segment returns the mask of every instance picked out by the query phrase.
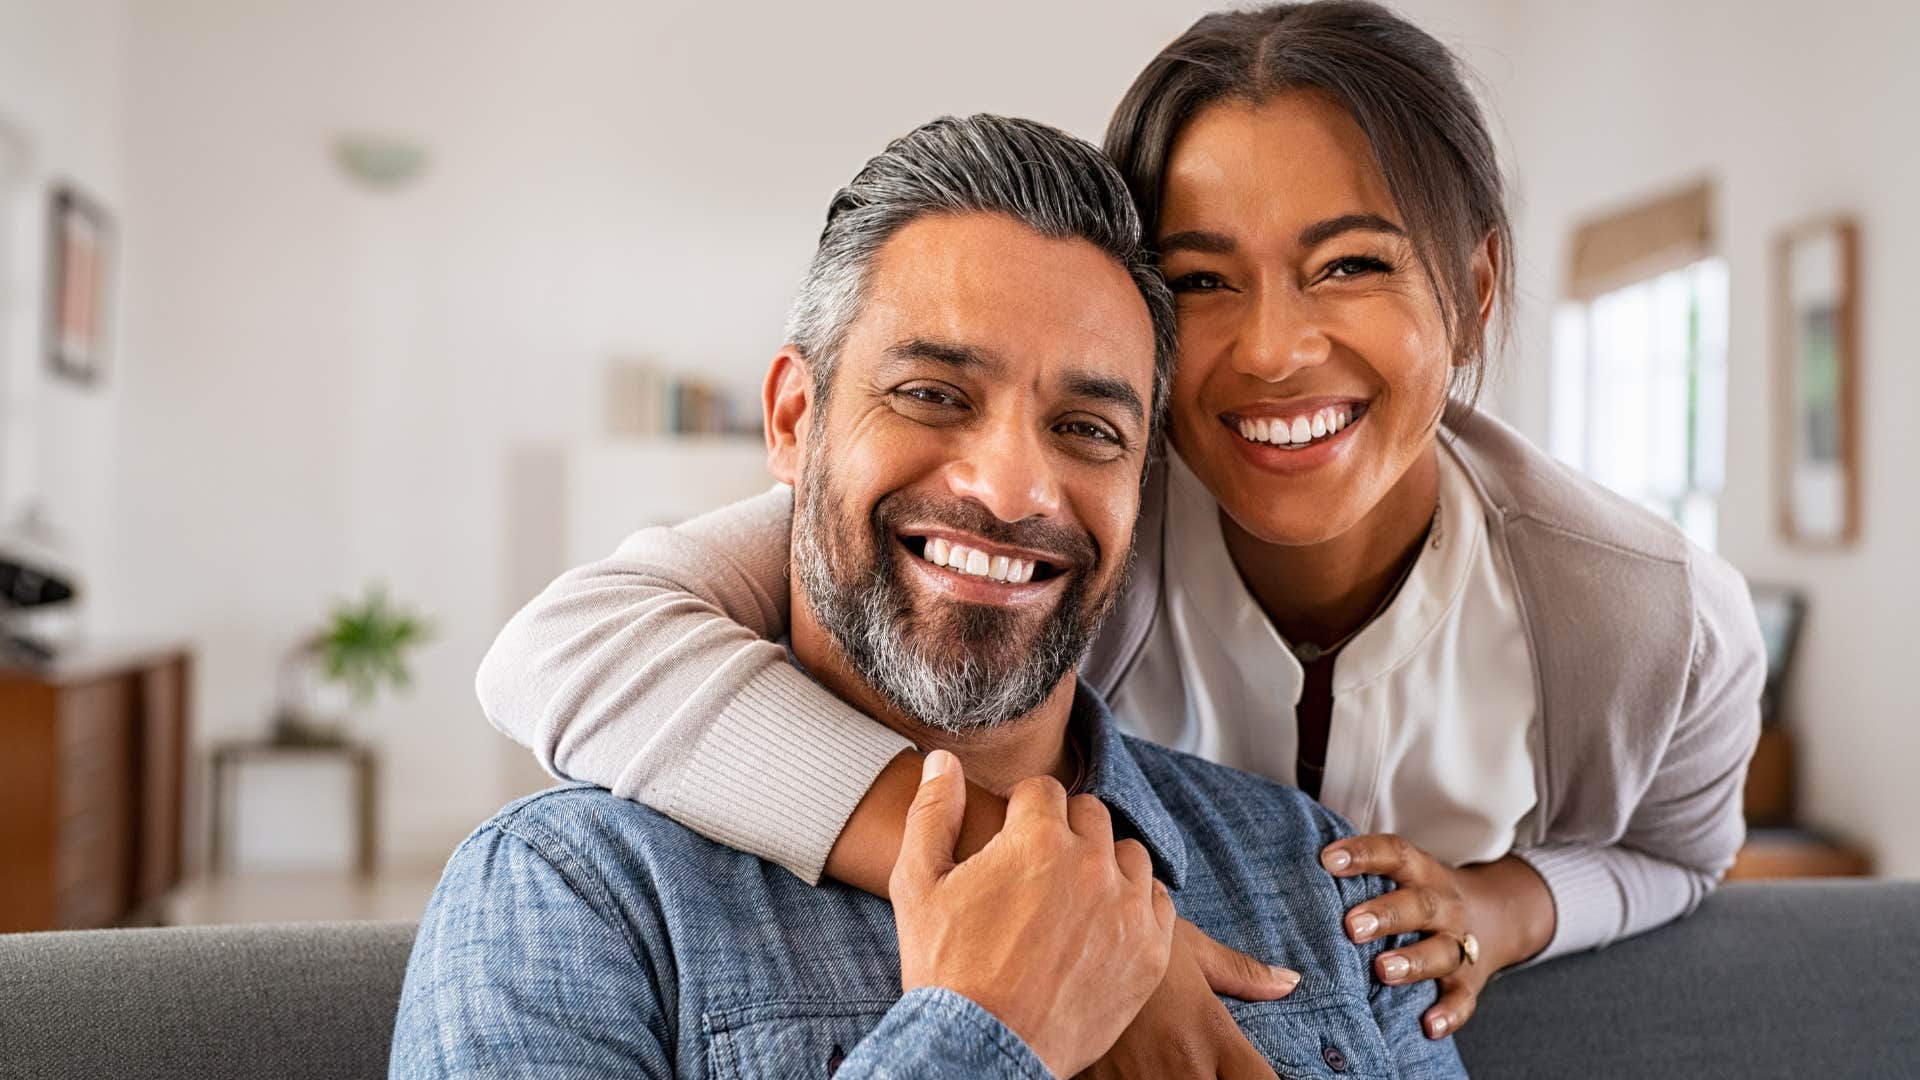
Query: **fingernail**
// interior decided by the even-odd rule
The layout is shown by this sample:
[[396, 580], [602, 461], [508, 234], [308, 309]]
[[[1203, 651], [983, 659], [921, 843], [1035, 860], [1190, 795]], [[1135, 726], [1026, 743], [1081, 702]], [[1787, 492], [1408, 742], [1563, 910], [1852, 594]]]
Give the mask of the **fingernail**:
[[1336, 849], [1323, 855], [1323, 864], [1329, 871], [1338, 872], [1347, 868], [1351, 863], [1351, 855], [1344, 850]]
[[1431, 1037], [1438, 1038], [1444, 1035], [1450, 1026], [1448, 1018], [1444, 1015], [1435, 1017], [1429, 1024]]
[[1350, 924], [1354, 935], [1359, 940], [1364, 940], [1370, 937], [1377, 931], [1379, 924], [1377, 918], [1370, 914], [1363, 913], [1353, 917]]
[[1410, 969], [1410, 963], [1405, 957], [1398, 955], [1389, 955], [1383, 959], [1381, 964], [1383, 976], [1388, 979], [1398, 979], [1404, 977]]
[[955, 760], [951, 753], [942, 749], [936, 749], [926, 756], [923, 766], [922, 784], [926, 783], [944, 774]]
[[1298, 985], [1301, 979], [1300, 973], [1278, 965], [1270, 965], [1269, 970], [1279, 985], [1290, 991]]

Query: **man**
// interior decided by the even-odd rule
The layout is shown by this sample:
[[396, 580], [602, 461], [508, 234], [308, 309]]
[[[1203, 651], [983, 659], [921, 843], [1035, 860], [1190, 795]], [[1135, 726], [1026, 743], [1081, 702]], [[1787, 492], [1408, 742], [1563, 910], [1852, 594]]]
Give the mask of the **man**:
[[[1074, 1075], [1110, 1048], [1166, 970], [1175, 911], [1217, 939], [1301, 972], [1300, 988], [1284, 1001], [1235, 1005], [1235, 1019], [1270, 1064], [1288, 1073], [1460, 1075], [1451, 1041], [1428, 1041], [1417, 1026], [1432, 986], [1379, 987], [1369, 969], [1384, 943], [1353, 946], [1340, 931], [1342, 912], [1383, 885], [1321, 872], [1316, 853], [1345, 827], [1299, 792], [1118, 735], [1103, 705], [1073, 672], [1120, 587], [1172, 354], [1170, 299], [1138, 246], [1138, 224], [1119, 178], [1092, 147], [1031, 122], [988, 117], [935, 121], [893, 144], [840, 192], [765, 391], [770, 465], [796, 488], [791, 651], [819, 682], [931, 752], [886, 901], [831, 883], [813, 889], [769, 863], [716, 845], [639, 805], [584, 787], [546, 793], [510, 806], [456, 851], [419, 931], [395, 1034], [393, 1075], [504, 1074], [726, 1077], [1041, 1077]], [[962, 776], [1009, 796], [1006, 827], [976, 855], [954, 865], [965, 799]]]

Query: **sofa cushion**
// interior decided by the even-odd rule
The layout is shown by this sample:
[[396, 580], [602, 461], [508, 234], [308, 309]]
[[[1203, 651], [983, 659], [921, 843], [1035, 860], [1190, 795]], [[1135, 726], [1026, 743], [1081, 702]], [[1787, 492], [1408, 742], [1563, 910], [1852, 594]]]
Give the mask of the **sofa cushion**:
[[[1567, 957], [1497, 979], [1457, 1041], [1474, 1077], [1587, 1077], [1920, 1076], [1920, 882], [1827, 882], [1729, 884], [1684, 921], [1594, 953]], [[114, 1077], [209, 1080], [226, 1077], [326, 1078], [383, 1076], [414, 925], [399, 922], [273, 925], [0, 935], [0, 1080]]]

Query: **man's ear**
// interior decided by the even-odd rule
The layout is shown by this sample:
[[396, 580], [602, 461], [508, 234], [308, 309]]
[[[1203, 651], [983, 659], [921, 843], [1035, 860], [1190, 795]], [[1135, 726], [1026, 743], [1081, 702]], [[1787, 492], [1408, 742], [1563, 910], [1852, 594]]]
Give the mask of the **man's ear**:
[[769, 470], [777, 479], [789, 484], [795, 483], [800, 472], [809, 430], [813, 420], [813, 378], [809, 364], [796, 346], [789, 344], [782, 349], [771, 364], [763, 389], [763, 410], [766, 421], [767, 458]]

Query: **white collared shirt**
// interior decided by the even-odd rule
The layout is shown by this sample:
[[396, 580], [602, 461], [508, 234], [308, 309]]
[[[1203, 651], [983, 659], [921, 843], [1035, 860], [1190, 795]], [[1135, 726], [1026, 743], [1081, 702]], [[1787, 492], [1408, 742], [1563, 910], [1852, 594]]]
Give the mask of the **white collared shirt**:
[[[1393, 603], [1333, 658], [1333, 708], [1320, 799], [1363, 832], [1397, 832], [1452, 865], [1497, 859], [1512, 849], [1518, 824], [1535, 806], [1536, 697], [1530, 654], [1509, 569], [1489, 538], [1482, 503], [1463, 469], [1444, 446], [1440, 452], [1440, 511], [1435, 530]], [[1140, 659], [1111, 696], [1110, 705], [1125, 729], [1171, 747], [1294, 785], [1298, 735], [1295, 713], [1305, 677], [1302, 666], [1241, 580], [1225, 545], [1217, 503], [1175, 453], [1170, 462], [1162, 605]]]

